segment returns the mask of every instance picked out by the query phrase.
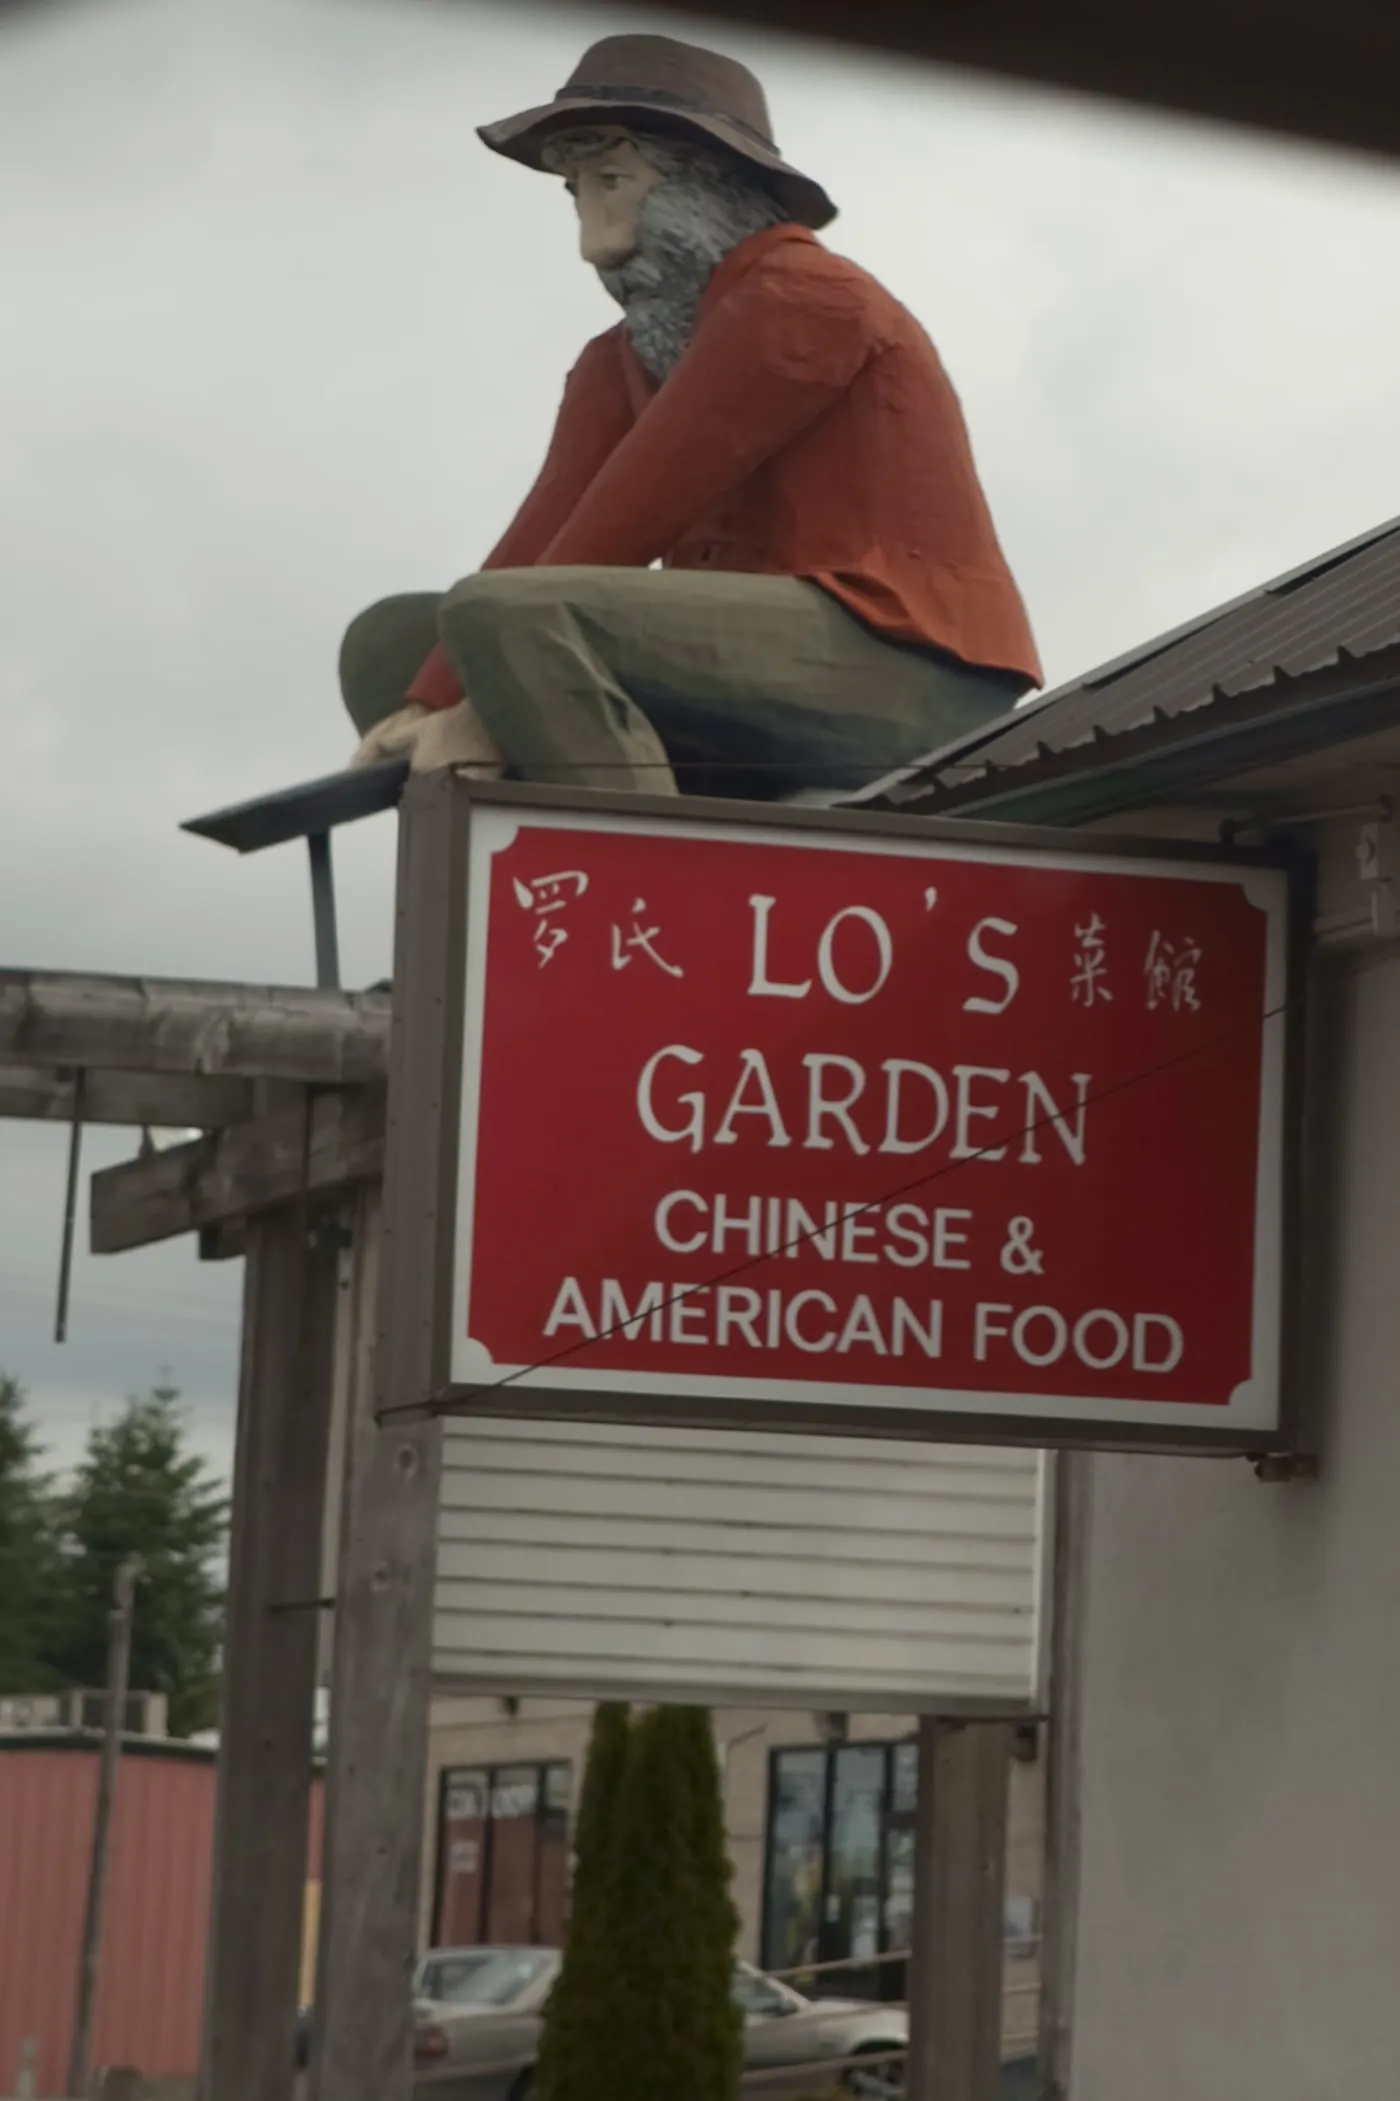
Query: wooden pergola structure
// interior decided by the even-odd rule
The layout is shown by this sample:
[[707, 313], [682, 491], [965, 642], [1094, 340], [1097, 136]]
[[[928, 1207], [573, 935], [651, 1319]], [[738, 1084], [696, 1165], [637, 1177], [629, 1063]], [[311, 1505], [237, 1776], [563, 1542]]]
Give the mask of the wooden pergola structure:
[[[388, 993], [339, 990], [328, 834], [334, 825], [394, 804], [404, 771], [394, 766], [371, 776], [337, 776], [189, 827], [246, 851], [301, 835], [309, 842], [318, 985], [304, 988], [0, 968], [0, 1116], [70, 1125], [68, 1211], [59, 1281], [60, 1333], [66, 1307], [81, 1135], [87, 1125], [124, 1126], [141, 1135], [130, 1160], [92, 1176], [89, 1219], [92, 1251], [113, 1253], [193, 1234], [204, 1259], [245, 1259], [210, 1957], [201, 2092], [207, 2101], [275, 2101], [292, 2093], [315, 1691], [326, 1675], [344, 1495], [373, 1414], [369, 1382], [390, 1021]], [[158, 1149], [149, 1141], [152, 1128], [197, 1130], [198, 1138]]]
[[366, 1207], [382, 1169], [384, 1083], [390, 1016], [385, 995], [0, 969], [0, 1116], [69, 1121], [76, 1139], [83, 1124], [199, 1128], [198, 1140], [139, 1155], [92, 1178], [92, 1249], [109, 1253], [195, 1233], [203, 1256], [246, 1259], [223, 1699], [214, 1911], [203, 2092], [212, 2101], [291, 2094], [314, 1707], [332, 1576], [352, 1379], [346, 1314], [369, 1303], [361, 1281]]
[[[244, 849], [309, 837], [319, 985], [309, 988], [0, 969], [0, 1116], [68, 1122], [72, 1132], [61, 1301], [65, 1300], [81, 1132], [86, 1124], [197, 1129], [201, 1136], [159, 1149], [140, 1139], [133, 1158], [91, 1176], [90, 1247], [111, 1255], [173, 1237], [196, 1235], [201, 1258], [245, 1261], [214, 1867], [200, 2101], [292, 2101], [316, 1688], [333, 1684], [312, 2092], [321, 2101], [407, 2101], [431, 1669], [431, 1612], [442, 1421], [379, 1400], [426, 1391], [428, 1285], [380, 1229], [396, 1191], [434, 1188], [430, 1117], [396, 1145], [386, 1130], [389, 1065], [420, 1076], [442, 1067], [430, 1017], [393, 1014], [387, 989], [347, 992], [326, 981], [335, 950], [328, 833], [336, 822], [394, 806], [403, 790], [403, 768], [385, 768], [373, 794], [353, 775], [200, 821], [190, 828]], [[923, 1724], [914, 1966], [926, 1973], [909, 2068], [919, 2101], [983, 2101], [976, 2064], [994, 2066], [1000, 2023], [1001, 1876], [1009, 1729], [933, 1722]], [[397, 944], [438, 938], [449, 885], [405, 827], [400, 855]]]

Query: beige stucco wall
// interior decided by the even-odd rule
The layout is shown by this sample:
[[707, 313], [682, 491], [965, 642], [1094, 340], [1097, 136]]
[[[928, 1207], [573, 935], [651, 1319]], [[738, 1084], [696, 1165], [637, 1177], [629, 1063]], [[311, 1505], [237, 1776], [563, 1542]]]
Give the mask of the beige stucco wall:
[[1308, 1387], [1321, 1415], [1322, 1473], [1316, 1484], [1262, 1486], [1243, 1462], [1106, 1457], [1093, 1461], [1084, 1642], [1081, 1886], [1074, 2024], [1073, 2101], [1374, 2101], [1400, 2092], [1400, 2040], [1390, 1922], [1400, 1881], [1400, 1675], [1395, 1668], [1400, 1562], [1400, 954], [1370, 944], [1330, 970], [1325, 994], [1332, 1060], [1313, 1110], [1322, 1113], [1320, 1167], [1309, 1196], [1314, 1349]]

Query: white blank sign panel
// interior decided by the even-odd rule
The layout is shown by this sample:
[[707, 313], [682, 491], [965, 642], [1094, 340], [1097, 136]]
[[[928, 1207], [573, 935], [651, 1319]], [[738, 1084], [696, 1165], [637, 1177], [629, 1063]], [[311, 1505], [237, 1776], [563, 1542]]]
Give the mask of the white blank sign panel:
[[685, 1430], [456, 1418], [446, 1421], [434, 1637], [434, 1675], [440, 1690], [649, 1698], [875, 1711], [1026, 1714], [1042, 1705], [1046, 1641], [1047, 1467], [1037, 1451], [727, 1430]]

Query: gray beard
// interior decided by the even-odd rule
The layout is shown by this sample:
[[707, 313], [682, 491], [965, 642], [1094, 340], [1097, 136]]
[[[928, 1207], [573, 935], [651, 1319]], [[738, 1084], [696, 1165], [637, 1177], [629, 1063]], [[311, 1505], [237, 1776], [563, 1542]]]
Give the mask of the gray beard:
[[754, 233], [783, 222], [782, 209], [752, 183], [704, 168], [669, 177], [646, 197], [638, 218], [638, 245], [622, 265], [598, 270], [602, 283], [624, 312], [626, 328], [640, 362], [653, 379], [662, 383], [689, 347], [700, 301], [717, 265], [734, 248]]

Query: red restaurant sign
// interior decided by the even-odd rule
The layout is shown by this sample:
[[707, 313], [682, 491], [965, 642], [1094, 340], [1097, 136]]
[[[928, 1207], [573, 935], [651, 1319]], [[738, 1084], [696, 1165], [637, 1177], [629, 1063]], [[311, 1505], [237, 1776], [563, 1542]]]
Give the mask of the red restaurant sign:
[[1279, 1442], [1289, 879], [1259, 860], [1174, 857], [986, 828], [680, 804], [675, 816], [508, 790], [462, 792], [467, 895], [454, 932], [462, 1032], [450, 1357], [439, 1391], [479, 1411], [883, 1430], [912, 1434], [1266, 1448]]

